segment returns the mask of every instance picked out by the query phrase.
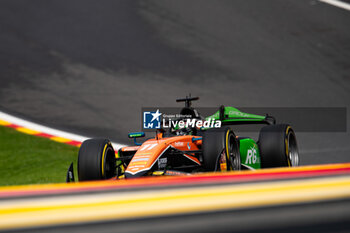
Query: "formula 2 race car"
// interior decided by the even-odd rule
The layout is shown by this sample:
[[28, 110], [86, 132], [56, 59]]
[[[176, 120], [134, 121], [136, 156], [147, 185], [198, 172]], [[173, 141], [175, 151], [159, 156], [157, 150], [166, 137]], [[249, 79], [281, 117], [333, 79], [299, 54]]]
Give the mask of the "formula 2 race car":
[[[209, 119], [218, 121], [222, 124], [220, 128], [190, 127], [180, 128], [176, 125], [166, 130], [162, 129], [157, 130], [156, 136], [141, 143], [137, 143], [136, 138], [145, 136], [145, 132], [130, 133], [128, 138], [133, 138], [135, 145], [120, 148], [116, 154], [111, 143], [108, 139], [90, 139], [83, 142], [79, 150], [78, 163], [78, 181], [128, 178], [157, 175], [183, 175], [201, 172], [209, 172], [280, 167], [287, 167], [298, 166], [299, 156], [295, 133], [289, 124], [275, 124], [276, 120], [271, 116], [263, 116], [244, 113], [235, 108], [221, 106], [216, 113], [206, 118], [201, 117], [195, 109], [191, 107], [191, 102], [200, 98], [196, 97], [187, 97], [183, 99], [178, 99], [177, 102], [185, 101], [185, 106], [180, 113], [184, 115], [190, 115], [195, 119]], [[260, 130], [258, 142], [250, 138], [236, 136], [229, 126], [238, 124], [267, 124]], [[73, 168], [72, 163], [67, 174], [67, 182], [74, 181]]]

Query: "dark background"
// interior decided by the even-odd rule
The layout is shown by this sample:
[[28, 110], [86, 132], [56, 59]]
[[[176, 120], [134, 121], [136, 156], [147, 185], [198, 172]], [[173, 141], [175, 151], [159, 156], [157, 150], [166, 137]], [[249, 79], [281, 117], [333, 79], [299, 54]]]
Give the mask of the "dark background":
[[[350, 107], [350, 12], [313, 0], [266, 0], [215, 0], [140, 1], [114, 0], [0, 0], [0, 110], [49, 126], [92, 137], [97, 136], [108, 137], [117, 142], [128, 143], [127, 132], [140, 130], [140, 111], [143, 106], [177, 107], [182, 105], [175, 102], [176, 98], [183, 97], [190, 93], [201, 98], [194, 106], [211, 107], [226, 105], [248, 107]], [[350, 162], [350, 133], [347, 125], [347, 132], [329, 133], [297, 132], [302, 164], [310, 164], [336, 162]]]

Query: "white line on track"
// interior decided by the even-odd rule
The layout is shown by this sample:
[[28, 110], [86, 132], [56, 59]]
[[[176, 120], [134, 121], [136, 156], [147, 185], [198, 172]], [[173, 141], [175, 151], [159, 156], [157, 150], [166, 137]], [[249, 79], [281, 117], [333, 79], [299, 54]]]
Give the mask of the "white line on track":
[[346, 10], [350, 11], [350, 4], [337, 0], [318, 0], [321, 2], [327, 3], [334, 6], [345, 9]]
[[[89, 137], [87, 137], [66, 132], [48, 127], [41, 125], [16, 117], [10, 115], [6, 113], [0, 111], [0, 119], [22, 127], [37, 131], [55, 136], [64, 138], [76, 141], [82, 142], [87, 139], [89, 139]], [[112, 142], [113, 146], [115, 150], [119, 149], [121, 147], [126, 146], [118, 143]]]

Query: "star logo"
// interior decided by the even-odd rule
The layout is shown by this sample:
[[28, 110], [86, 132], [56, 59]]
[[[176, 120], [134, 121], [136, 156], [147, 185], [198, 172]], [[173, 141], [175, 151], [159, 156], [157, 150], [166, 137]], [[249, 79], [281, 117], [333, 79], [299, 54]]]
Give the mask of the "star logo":
[[159, 117], [161, 116], [161, 113], [159, 113], [159, 109], [156, 109], [158, 110], [154, 113], [151, 113], [151, 114], [153, 117], [151, 121], [152, 122], [155, 120], [159, 121]]
[[151, 111], [147, 111], [143, 112], [143, 129], [160, 129], [161, 127], [161, 123], [160, 125], [161, 119], [160, 120], [162, 113], [161, 114], [158, 108], [155, 112]]

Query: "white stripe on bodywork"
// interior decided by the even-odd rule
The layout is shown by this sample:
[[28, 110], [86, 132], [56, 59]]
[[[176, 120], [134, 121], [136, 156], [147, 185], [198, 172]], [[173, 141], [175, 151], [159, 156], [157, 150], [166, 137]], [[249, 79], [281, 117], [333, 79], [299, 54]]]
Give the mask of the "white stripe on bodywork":
[[134, 159], [133, 162], [140, 161], [147, 161], [150, 159], [148, 158], [136, 158], [138, 159]]

